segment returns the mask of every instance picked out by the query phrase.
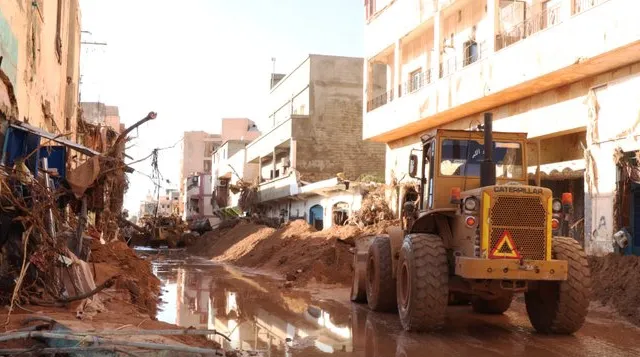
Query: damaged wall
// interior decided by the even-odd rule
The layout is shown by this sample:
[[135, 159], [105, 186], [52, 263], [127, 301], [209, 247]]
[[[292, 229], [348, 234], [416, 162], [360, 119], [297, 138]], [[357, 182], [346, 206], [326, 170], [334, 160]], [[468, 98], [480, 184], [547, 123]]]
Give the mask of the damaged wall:
[[384, 163], [384, 144], [371, 142], [362, 140], [362, 106], [363, 60], [358, 58], [311, 55], [310, 105], [309, 120], [300, 120], [295, 127], [293, 135], [297, 142], [296, 168], [303, 176], [303, 180], [313, 182], [319, 181], [333, 177], [342, 171], [348, 179], [354, 180], [364, 173], [383, 177]]
[[2, 61], [0, 67], [10, 81], [16, 96], [19, 115], [17, 119], [25, 121], [54, 133], [64, 133], [75, 132], [76, 128], [79, 76], [80, 38], [80, 12], [78, 0], [57, 1], [30, 0], [0, 1], [0, 54]]

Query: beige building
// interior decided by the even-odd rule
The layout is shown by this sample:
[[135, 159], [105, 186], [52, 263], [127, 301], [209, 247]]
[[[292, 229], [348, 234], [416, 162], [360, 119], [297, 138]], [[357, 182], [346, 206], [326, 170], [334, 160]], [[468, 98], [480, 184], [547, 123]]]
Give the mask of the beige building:
[[4, 117], [22, 120], [53, 133], [74, 133], [76, 128], [77, 105], [78, 101], [80, 43], [80, 12], [78, 0], [58, 1], [30, 0], [0, 1], [0, 101], [0, 111]]
[[261, 134], [256, 125], [253, 121], [247, 118], [222, 118], [222, 126], [221, 135], [223, 143], [232, 140], [239, 140], [249, 142], [260, 136]]
[[124, 124], [121, 123], [119, 112], [119, 108], [116, 106], [108, 105], [98, 102], [81, 102], [80, 105], [82, 109], [83, 119], [91, 124], [102, 125], [109, 127], [118, 133], [124, 131]]
[[[631, 194], [620, 189], [620, 170], [612, 159], [616, 147], [632, 155], [640, 146], [636, 139], [640, 104], [633, 96], [640, 90], [640, 29], [634, 16], [640, 8], [640, 2], [628, 0], [538, 0], [516, 1], [492, 0], [367, 0], [365, 8], [366, 24], [365, 30], [364, 139], [387, 144], [386, 182], [406, 178], [410, 151], [421, 147], [420, 136], [435, 128], [469, 129], [481, 122], [484, 111], [494, 112], [494, 129], [501, 131], [527, 132], [532, 143], [530, 152], [539, 144], [543, 185], [552, 188], [555, 196], [567, 191], [574, 192], [576, 210], [574, 220], [576, 237], [583, 235], [586, 250], [593, 253], [612, 250], [612, 234], [622, 227], [638, 232], [635, 247], [640, 249], [640, 211], [634, 219], [629, 201], [620, 206], [622, 214], [614, 214], [614, 203]], [[529, 160], [529, 173], [535, 173], [535, 160]]]
[[384, 164], [384, 145], [362, 141], [363, 130], [362, 119], [362, 59], [358, 58], [318, 55], [310, 55], [300, 65], [274, 85], [268, 96], [270, 127], [258, 138], [246, 146], [246, 162], [258, 164], [259, 195], [262, 202], [283, 198], [295, 193], [290, 190], [298, 181], [315, 182], [335, 177], [340, 172], [345, 178], [356, 179], [363, 175], [382, 176]]
[[221, 135], [217, 134], [210, 134], [203, 131], [189, 131], [184, 133], [182, 144], [182, 154], [180, 160], [180, 214], [184, 214], [184, 203], [186, 200], [184, 187], [188, 177], [202, 173], [211, 174], [211, 160], [213, 152], [222, 144]]

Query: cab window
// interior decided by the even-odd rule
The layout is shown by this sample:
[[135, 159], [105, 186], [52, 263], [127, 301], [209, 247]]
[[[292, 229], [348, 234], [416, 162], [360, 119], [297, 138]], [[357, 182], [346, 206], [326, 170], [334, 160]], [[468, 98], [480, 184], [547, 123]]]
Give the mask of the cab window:
[[[442, 143], [441, 150], [440, 174], [444, 176], [455, 176], [480, 177], [480, 164], [484, 159], [484, 147], [482, 142], [474, 140], [445, 139]], [[523, 177], [522, 152], [522, 147], [520, 143], [514, 142], [494, 142], [494, 160], [496, 163], [496, 176], [499, 178], [505, 178], [520, 179]]]

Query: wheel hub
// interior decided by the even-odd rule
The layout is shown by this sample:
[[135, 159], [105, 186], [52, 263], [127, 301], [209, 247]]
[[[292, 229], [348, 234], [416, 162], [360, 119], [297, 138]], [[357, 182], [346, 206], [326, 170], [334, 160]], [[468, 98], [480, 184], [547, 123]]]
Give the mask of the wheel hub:
[[401, 273], [400, 280], [401, 284], [400, 293], [400, 300], [402, 308], [406, 309], [409, 304], [409, 299], [411, 288], [411, 283], [410, 279], [409, 268], [406, 262], [404, 262], [401, 268]]

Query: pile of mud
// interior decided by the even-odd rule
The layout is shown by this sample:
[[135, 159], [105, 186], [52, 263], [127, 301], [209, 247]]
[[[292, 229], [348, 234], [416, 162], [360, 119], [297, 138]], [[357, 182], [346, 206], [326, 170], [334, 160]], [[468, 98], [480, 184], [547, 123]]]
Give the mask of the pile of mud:
[[137, 256], [133, 250], [125, 243], [120, 241], [116, 241], [106, 244], [101, 244], [99, 240], [93, 240], [91, 250], [90, 262], [93, 266], [96, 284], [100, 284], [105, 280], [118, 274], [120, 277], [116, 282], [116, 289], [129, 292], [131, 301], [139, 310], [146, 313], [153, 318], [157, 312], [157, 305], [160, 292], [160, 280], [153, 274], [152, 270], [151, 263]]
[[636, 325], [640, 325], [640, 310], [637, 304], [640, 299], [640, 257], [634, 256], [622, 256], [611, 254], [601, 257], [590, 256], [589, 261], [592, 277], [592, 299], [600, 302], [604, 305], [610, 305], [616, 309], [618, 313]]
[[230, 263], [235, 265], [268, 270], [281, 274], [294, 284], [301, 285], [312, 282], [331, 284], [349, 285], [351, 281], [353, 255], [350, 250], [357, 238], [363, 235], [383, 233], [392, 222], [387, 222], [367, 227], [363, 231], [355, 226], [336, 226], [324, 231], [317, 231], [303, 220], [295, 220], [278, 229], [243, 221], [232, 228], [221, 231], [212, 231], [202, 236], [197, 244], [189, 249], [192, 253], [206, 256], [216, 261]]

